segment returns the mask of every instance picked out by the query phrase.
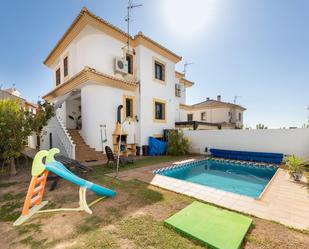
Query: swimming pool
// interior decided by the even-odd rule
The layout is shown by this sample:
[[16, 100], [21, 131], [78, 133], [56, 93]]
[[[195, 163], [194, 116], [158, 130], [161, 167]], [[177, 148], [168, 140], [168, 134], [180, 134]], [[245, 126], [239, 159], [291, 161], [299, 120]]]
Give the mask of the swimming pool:
[[273, 166], [263, 166], [253, 163], [234, 162], [229, 160], [220, 160], [209, 159], [205, 160], [195, 161], [180, 166], [161, 169], [156, 171], [155, 173], [166, 176], [199, 184], [227, 191], [255, 198], [259, 197], [262, 192], [277, 170], [277, 167]]

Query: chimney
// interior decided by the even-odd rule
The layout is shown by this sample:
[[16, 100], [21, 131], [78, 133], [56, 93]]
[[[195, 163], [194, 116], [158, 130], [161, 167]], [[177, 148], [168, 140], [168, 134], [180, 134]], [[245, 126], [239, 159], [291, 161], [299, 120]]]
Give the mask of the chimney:
[[217, 101], [221, 101], [221, 95], [217, 95]]
[[207, 96], [206, 101], [209, 101], [211, 99], [208, 97]]

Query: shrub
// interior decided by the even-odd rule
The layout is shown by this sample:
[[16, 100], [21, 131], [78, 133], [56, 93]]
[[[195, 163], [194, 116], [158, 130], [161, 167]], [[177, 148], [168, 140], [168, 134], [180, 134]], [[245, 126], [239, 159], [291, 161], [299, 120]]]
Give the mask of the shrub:
[[304, 165], [305, 165], [307, 160], [303, 158], [299, 158], [294, 155], [293, 155], [285, 158], [286, 165], [288, 166], [288, 173], [289, 173], [291, 177], [293, 177], [295, 181], [299, 181], [303, 174], [304, 174], [305, 168], [304, 170]]
[[168, 142], [167, 154], [170, 155], [174, 155], [178, 156], [179, 155], [183, 155], [188, 154], [189, 149], [189, 145], [190, 145], [189, 141], [184, 135], [182, 131], [180, 131], [174, 130], [176, 131], [172, 131], [169, 133]]

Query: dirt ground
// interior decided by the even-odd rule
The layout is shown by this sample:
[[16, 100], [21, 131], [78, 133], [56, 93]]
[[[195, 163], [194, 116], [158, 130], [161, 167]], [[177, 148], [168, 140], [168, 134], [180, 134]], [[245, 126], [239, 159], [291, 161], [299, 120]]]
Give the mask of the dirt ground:
[[[122, 181], [104, 176], [88, 175], [87, 177], [95, 182], [116, 190], [118, 195], [114, 198], [108, 198], [91, 207], [94, 213], [90, 215], [83, 212], [69, 212], [37, 214], [24, 225], [17, 227], [12, 226], [13, 222], [19, 215], [30, 179], [30, 170], [23, 170], [15, 177], [0, 177], [0, 248], [121, 248], [125, 249], [138, 248], [205, 248], [204, 246], [193, 240], [183, 236], [171, 229], [164, 226], [163, 221], [192, 202], [191, 198], [157, 188], [138, 181]], [[253, 217], [254, 223], [243, 244], [244, 249], [288, 249], [292, 248], [301, 249], [309, 249], [309, 232], [292, 229], [276, 223]], [[62, 179], [55, 191], [49, 191], [51, 182], [47, 183], [44, 199], [49, 201], [49, 208], [62, 207], [78, 207], [78, 187]], [[90, 191], [87, 196], [88, 203], [97, 197]]]

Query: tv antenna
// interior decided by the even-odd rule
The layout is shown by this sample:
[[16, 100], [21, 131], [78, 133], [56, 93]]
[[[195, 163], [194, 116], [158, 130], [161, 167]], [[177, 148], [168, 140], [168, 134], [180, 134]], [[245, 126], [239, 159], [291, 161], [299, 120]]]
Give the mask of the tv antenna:
[[234, 98], [234, 102], [233, 100], [234, 104], [236, 104], [238, 98], [242, 97], [240, 96], [235, 95]]
[[184, 76], [185, 76], [187, 71], [187, 67], [195, 63], [190, 62], [192, 63], [185, 62], [183, 72]]
[[127, 23], [127, 32], [128, 38], [127, 43], [128, 51], [130, 54], [130, 26], [131, 14], [131, 10], [135, 8], [140, 7], [143, 5], [141, 4], [135, 4], [134, 5], [133, 0], [128, 0], [127, 11], [127, 15], [125, 19], [125, 20]]

